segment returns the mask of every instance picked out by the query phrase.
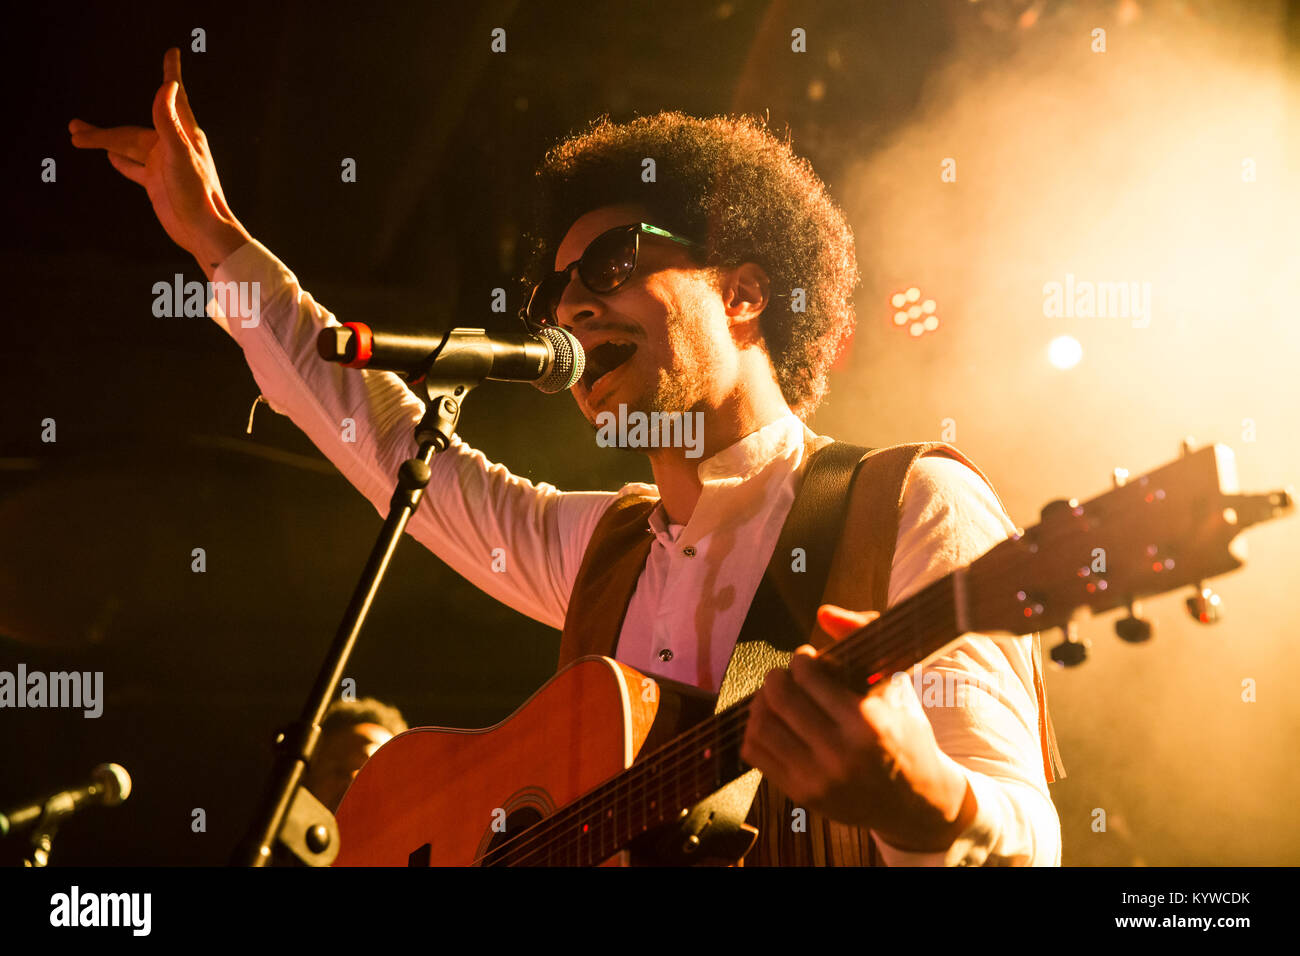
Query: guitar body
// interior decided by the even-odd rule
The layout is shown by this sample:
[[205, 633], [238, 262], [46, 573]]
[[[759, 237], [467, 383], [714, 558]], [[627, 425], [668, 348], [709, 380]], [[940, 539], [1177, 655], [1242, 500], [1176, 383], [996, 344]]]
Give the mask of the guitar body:
[[[485, 851], [630, 767], [655, 721], [660, 697], [656, 683], [608, 657], [588, 657], [575, 662], [542, 687], [510, 717], [495, 726], [478, 730], [417, 728], [396, 736], [375, 752], [355, 778], [336, 813], [342, 845], [335, 866], [473, 866]], [[614, 856], [604, 865], [627, 865], [627, 852]], [[572, 858], [536, 862], [573, 865], [589, 861]]]

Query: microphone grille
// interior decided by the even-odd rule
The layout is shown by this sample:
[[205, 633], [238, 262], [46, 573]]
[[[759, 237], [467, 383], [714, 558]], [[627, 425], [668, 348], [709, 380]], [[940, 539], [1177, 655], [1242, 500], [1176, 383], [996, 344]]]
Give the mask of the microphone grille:
[[92, 780], [103, 790], [98, 802], [106, 806], [114, 806], [120, 804], [128, 798], [131, 792], [132, 786], [131, 778], [125, 768], [115, 763], [106, 763], [96, 766], [92, 772]]
[[585, 354], [579, 341], [566, 330], [549, 325], [536, 333], [551, 345], [554, 358], [546, 375], [534, 383], [535, 387], [547, 394], [570, 389], [580, 380], [585, 368]]

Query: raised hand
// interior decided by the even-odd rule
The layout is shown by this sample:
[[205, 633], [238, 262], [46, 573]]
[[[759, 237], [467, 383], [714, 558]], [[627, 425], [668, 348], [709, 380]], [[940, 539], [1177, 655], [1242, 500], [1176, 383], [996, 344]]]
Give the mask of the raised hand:
[[122, 175], [145, 188], [158, 219], [171, 239], [195, 257], [210, 279], [217, 265], [250, 238], [226, 203], [205, 134], [197, 125], [181, 80], [179, 49], [169, 49], [164, 57], [164, 80], [154, 97], [152, 109], [154, 128], [127, 126], [100, 128], [75, 118], [68, 125], [75, 148], [106, 150], [110, 163]]

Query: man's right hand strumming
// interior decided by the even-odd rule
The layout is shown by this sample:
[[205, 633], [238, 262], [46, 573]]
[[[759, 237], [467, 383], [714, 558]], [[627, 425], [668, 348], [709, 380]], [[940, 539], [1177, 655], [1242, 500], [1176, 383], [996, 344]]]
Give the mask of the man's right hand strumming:
[[194, 257], [210, 281], [219, 263], [250, 239], [225, 200], [207, 140], [193, 116], [181, 79], [179, 49], [171, 48], [164, 56], [164, 81], [154, 97], [152, 108], [154, 128], [127, 126], [100, 128], [75, 118], [68, 124], [75, 148], [106, 149], [110, 162], [119, 173], [146, 189], [156, 215], [170, 238]]

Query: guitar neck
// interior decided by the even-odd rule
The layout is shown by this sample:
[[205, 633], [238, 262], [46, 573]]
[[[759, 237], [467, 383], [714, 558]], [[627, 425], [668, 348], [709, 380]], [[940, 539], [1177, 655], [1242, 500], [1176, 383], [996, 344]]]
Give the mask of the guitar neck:
[[[749, 770], [739, 756], [753, 695], [704, 721], [649, 754], [643, 755], [632, 767], [533, 826], [520, 839], [503, 844], [480, 861], [487, 866], [549, 865], [593, 865], [604, 861], [643, 834], [679, 817], [683, 809], [691, 807]], [[839, 667], [844, 683], [861, 693], [898, 672], [904, 672], [931, 657], [966, 631], [965, 568], [925, 587], [853, 635], [829, 647], [820, 657]]]

